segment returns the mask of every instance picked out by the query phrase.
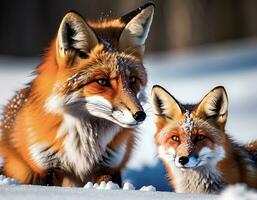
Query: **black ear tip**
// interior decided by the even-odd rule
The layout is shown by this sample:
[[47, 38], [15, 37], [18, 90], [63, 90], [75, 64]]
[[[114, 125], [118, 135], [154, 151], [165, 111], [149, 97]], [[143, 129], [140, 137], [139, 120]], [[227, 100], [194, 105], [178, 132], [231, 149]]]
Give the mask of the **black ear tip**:
[[164, 90], [164, 88], [159, 85], [155, 84], [157, 85], [153, 85], [152, 87], [152, 91], [151, 89], [152, 93], [153, 94], [156, 89], [159, 89]]
[[150, 1], [148, 2], [139, 8], [143, 9], [148, 8], [146, 7], [153, 6], [155, 8], [156, 7], [154, 2]]
[[213, 89], [224, 89], [225, 91], [225, 87], [221, 85], [217, 86]]
[[153, 2], [149, 2], [140, 7], [132, 11], [125, 15], [120, 18], [121, 21], [127, 24], [130, 20], [140, 13], [143, 12], [141, 11], [147, 8], [147, 7], [152, 6], [155, 8], [155, 4]]
[[152, 90], [152, 91], [156, 89], [161, 90], [169, 94], [170, 95], [171, 95], [165, 88], [161, 86], [156, 84], [157, 85], [153, 85]]
[[83, 18], [83, 17], [80, 13], [75, 10], [70, 10], [65, 14], [72, 13], [78, 15], [82, 18]]
[[157, 85], [154, 85], [153, 84], [152, 89], [157, 88], [161, 88], [161, 86], [156, 84]]
[[69, 19], [71, 17], [82, 18], [80, 19], [84, 20], [84, 18], [81, 14], [76, 11], [72, 10], [71, 10], [67, 12], [63, 18], [64, 19]]
[[227, 96], [227, 94], [226, 90], [224, 86], [216, 86], [216, 87], [211, 90], [213, 91], [218, 90], [222, 90]]

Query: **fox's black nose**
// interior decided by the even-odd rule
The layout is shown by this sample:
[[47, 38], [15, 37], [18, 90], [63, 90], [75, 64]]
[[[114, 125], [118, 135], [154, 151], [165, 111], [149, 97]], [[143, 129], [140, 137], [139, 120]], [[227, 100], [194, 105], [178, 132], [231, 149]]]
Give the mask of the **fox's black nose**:
[[178, 161], [181, 165], [185, 165], [189, 162], [189, 158], [185, 156], [181, 156], [183, 157], [180, 157]]
[[143, 111], [140, 111], [136, 112], [133, 116], [133, 117], [137, 122], [141, 122], [145, 120], [146, 116], [145, 112]]

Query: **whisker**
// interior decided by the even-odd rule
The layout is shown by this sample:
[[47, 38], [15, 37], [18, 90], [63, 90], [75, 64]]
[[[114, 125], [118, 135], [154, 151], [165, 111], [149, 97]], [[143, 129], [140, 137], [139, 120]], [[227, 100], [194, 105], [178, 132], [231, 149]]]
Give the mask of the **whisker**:
[[97, 102], [98, 101], [94, 102], [87, 101], [87, 106], [93, 106], [99, 108], [101, 108], [107, 110], [111, 110], [111, 108], [105, 104], [99, 101]]

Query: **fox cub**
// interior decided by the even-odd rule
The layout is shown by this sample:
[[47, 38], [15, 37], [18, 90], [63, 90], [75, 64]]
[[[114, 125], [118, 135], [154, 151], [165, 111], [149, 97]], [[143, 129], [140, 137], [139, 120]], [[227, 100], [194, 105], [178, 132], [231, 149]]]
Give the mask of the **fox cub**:
[[0, 153], [4, 161], [2, 168], [2, 173], [7, 176], [12, 177], [24, 184], [34, 184], [68, 186], [83, 186], [87, 181], [98, 182], [111, 180], [120, 184], [121, 180], [120, 173], [129, 159], [134, 144], [135, 128], [144, 121], [146, 115], [141, 104], [144, 99], [144, 88], [147, 82], [147, 75], [143, 63], [144, 47], [154, 14], [154, 6], [151, 2], [118, 19], [104, 19], [98, 22], [85, 21], [81, 16], [74, 12], [67, 13], [60, 25], [57, 35], [50, 46], [41, 65], [36, 68], [36, 78], [25, 88], [19, 91], [5, 107], [1, 126]]
[[250, 187], [257, 188], [257, 140], [247, 145], [241, 145], [233, 141], [225, 132], [225, 128], [228, 112], [228, 99], [226, 91], [223, 87], [217, 87], [212, 90], [197, 104], [190, 105], [182, 104], [164, 89], [159, 86], [154, 86], [152, 90], [152, 101], [157, 131], [155, 135], [155, 139], [158, 150], [158, 155], [165, 165], [170, 183], [175, 191], [181, 193], [187, 192], [204, 193], [219, 193], [227, 184], [244, 183]]

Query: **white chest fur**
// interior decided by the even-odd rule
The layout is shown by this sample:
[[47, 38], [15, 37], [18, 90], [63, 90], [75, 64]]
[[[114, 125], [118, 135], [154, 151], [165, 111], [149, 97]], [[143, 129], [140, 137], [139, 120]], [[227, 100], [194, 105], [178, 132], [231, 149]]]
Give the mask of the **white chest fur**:
[[78, 118], [69, 115], [65, 115], [63, 123], [58, 132], [57, 137], [59, 137], [63, 134], [67, 134], [66, 135], [63, 145], [64, 149], [60, 158], [62, 166], [67, 170], [71, 170], [72, 171], [82, 178], [87, 172], [91, 170], [94, 165], [101, 160], [104, 153], [108, 144], [121, 129], [119, 126], [113, 123], [106, 120], [94, 118], [86, 116], [82, 116]]
[[200, 167], [199, 169], [195, 170], [187, 170], [183, 171], [178, 169], [174, 171], [174, 178], [175, 188], [176, 192], [181, 193], [211, 193], [216, 193], [220, 191], [223, 187], [224, 186], [222, 182], [222, 180], [218, 171], [214, 168], [204, 166], [206, 167]]

